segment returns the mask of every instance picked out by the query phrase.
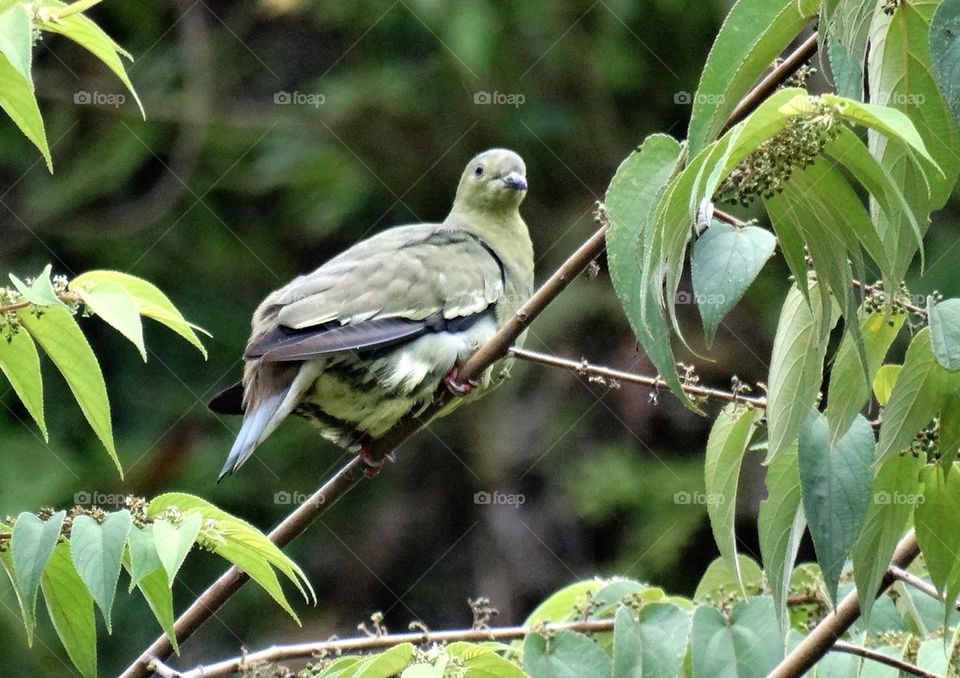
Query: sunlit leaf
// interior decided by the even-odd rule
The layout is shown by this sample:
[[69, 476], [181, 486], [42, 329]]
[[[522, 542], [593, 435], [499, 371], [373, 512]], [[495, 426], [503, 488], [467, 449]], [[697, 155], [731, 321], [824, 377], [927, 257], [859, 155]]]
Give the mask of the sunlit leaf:
[[71, 560], [69, 543], [63, 542], [56, 546], [41, 579], [41, 585], [47, 609], [58, 636], [73, 663], [85, 678], [96, 677], [97, 671], [96, 625], [94, 615], [94, 600]]
[[15, 392], [40, 429], [45, 441], [49, 439], [44, 416], [43, 385], [39, 356], [34, 342], [27, 331], [18, 331], [6, 337], [0, 335], [0, 370], [9, 381]]
[[70, 284], [91, 311], [122, 334], [136, 346], [142, 357], [146, 363], [147, 356], [138, 304], [131, 294], [120, 284], [106, 281], [87, 287]]
[[159, 559], [168, 575], [168, 584], [172, 586], [175, 577], [187, 555], [192, 548], [201, 528], [203, 517], [200, 512], [189, 512], [183, 516], [180, 524], [174, 524], [164, 519], [156, 520], [153, 524], [153, 533], [155, 546]]
[[42, 118], [31, 81], [23, 76], [4, 55], [0, 53], [0, 106], [33, 144], [38, 148], [46, 162], [48, 170], [52, 173], [52, 160]]

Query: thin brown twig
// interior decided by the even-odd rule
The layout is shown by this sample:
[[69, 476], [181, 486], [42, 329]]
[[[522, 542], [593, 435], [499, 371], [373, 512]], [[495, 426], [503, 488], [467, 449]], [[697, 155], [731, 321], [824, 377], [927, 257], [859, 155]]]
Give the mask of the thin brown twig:
[[175, 676], [179, 678], [206, 678], [212, 676], [228, 675], [265, 662], [273, 663], [290, 660], [385, 649], [404, 643], [424, 644], [445, 643], [460, 641], [473, 642], [498, 641], [519, 639], [535, 633], [555, 633], [561, 631], [574, 631], [584, 633], [608, 632], [614, 629], [614, 619], [597, 620], [547, 624], [540, 626], [518, 626], [497, 628], [448, 630], [435, 632], [416, 632], [303, 643], [277, 646], [185, 671], [179, 671], [167, 666], [157, 659], [152, 662], [152, 670], [162, 676]]
[[[512, 346], [508, 353], [519, 359], [544, 365], [568, 370], [583, 375], [595, 376], [616, 382], [632, 383], [654, 389], [667, 388], [667, 383], [658, 375], [652, 377], [591, 364], [585, 359], [577, 361]], [[761, 409], [766, 408], [766, 399], [725, 390], [684, 383], [682, 387], [683, 391], [694, 397], [702, 397], [729, 402], [748, 404]]]
[[833, 644], [832, 651], [847, 653], [868, 659], [898, 669], [902, 672], [921, 677], [922, 678], [942, 678], [937, 674], [929, 672], [915, 665], [898, 658], [887, 655], [875, 650], [843, 641], [839, 640]]
[[[461, 381], [475, 379], [497, 360], [503, 357], [532, 320], [577, 276], [604, 251], [607, 225], [604, 221], [590, 238], [578, 248], [507, 324], [477, 351], [460, 371]], [[366, 464], [357, 456], [348, 463], [269, 533], [270, 539], [281, 548], [305, 531], [314, 520], [324, 513], [361, 480]], [[181, 643], [189, 637], [223, 605], [248, 579], [247, 575], [232, 566], [203, 592], [174, 623], [174, 632]], [[451, 396], [447, 390], [440, 390], [433, 406], [420, 416], [405, 418], [376, 442], [372, 453], [373, 459], [382, 459], [424, 425]], [[153, 660], [168, 658], [173, 648], [165, 635], [160, 635], [124, 672], [120, 678], [142, 677], [148, 675], [148, 666]], [[770, 90], [761, 96], [761, 90], [771, 83], [782, 84], [809, 58], [791, 54], [746, 96], [745, 101], [769, 96]], [[738, 105], [726, 123], [731, 126], [743, 120], [753, 108]], [[805, 43], [798, 51], [809, 51]]]

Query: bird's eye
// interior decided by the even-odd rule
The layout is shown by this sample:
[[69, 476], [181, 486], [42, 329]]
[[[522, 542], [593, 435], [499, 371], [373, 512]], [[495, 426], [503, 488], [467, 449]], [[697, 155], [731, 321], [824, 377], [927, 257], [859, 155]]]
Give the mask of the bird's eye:
[[477, 165], [475, 168], [474, 173], [477, 178], [482, 177], [484, 174], [484, 167], [481, 165]]

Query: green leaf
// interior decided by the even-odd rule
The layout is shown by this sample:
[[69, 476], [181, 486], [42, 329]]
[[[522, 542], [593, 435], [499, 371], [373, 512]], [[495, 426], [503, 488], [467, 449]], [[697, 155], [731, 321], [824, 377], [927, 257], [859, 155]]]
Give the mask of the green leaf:
[[932, 297], [928, 297], [927, 307], [932, 351], [937, 361], [941, 366], [950, 371], [960, 370], [960, 299], [949, 299], [936, 303]]
[[960, 530], [956, 529], [954, 517], [960, 512], [960, 473], [953, 464], [944, 467], [938, 463], [924, 469], [922, 474], [923, 486], [922, 501], [916, 502], [914, 519], [917, 539], [932, 581], [946, 601], [944, 612], [944, 626], [947, 618], [954, 608], [954, 604], [960, 594]]
[[130, 512], [125, 509], [107, 514], [101, 523], [86, 515], [81, 515], [74, 518], [70, 539], [70, 548], [74, 564], [79, 574], [103, 613], [108, 632], [111, 632], [111, 612], [117, 585], [125, 543], [132, 524]]
[[0, 369], [9, 381], [15, 392], [40, 429], [45, 441], [49, 438], [44, 416], [43, 387], [39, 356], [35, 345], [29, 334], [24, 331], [18, 331], [6, 337], [0, 336]]
[[[864, 379], [863, 369], [851, 334], [846, 333], [836, 354], [830, 376], [827, 406], [825, 414], [830, 425], [831, 441], [835, 442], [849, 427], [855, 417], [869, 400], [870, 386]], [[883, 310], [877, 310], [860, 316], [860, 330], [868, 363], [868, 378], [872, 381], [878, 373], [891, 344], [902, 328], [905, 318], [905, 313], [893, 313]]]
[[496, 653], [495, 649], [491, 646], [459, 641], [451, 643], [445, 647], [449, 656], [459, 659], [466, 670], [466, 676], [476, 675], [480, 678], [527, 678], [526, 674], [515, 664]]
[[47, 609], [58, 636], [70, 659], [84, 677], [95, 677], [97, 672], [96, 625], [94, 615], [93, 599], [71, 560], [70, 547], [65, 541], [57, 545], [43, 573], [41, 585]]
[[168, 584], [172, 587], [176, 574], [192, 547], [199, 533], [203, 520], [202, 514], [195, 511], [184, 515], [179, 524], [174, 524], [166, 520], [156, 520], [153, 524], [153, 532], [155, 548], [161, 563], [168, 576]]
[[707, 344], [712, 344], [718, 326], [723, 317], [737, 304], [759, 273], [764, 264], [774, 253], [776, 242], [775, 236], [765, 229], [753, 226], [737, 228], [714, 220], [710, 228], [698, 238], [693, 248], [691, 272], [696, 301], [703, 321]]
[[59, 511], [44, 522], [34, 514], [25, 512], [20, 514], [15, 522], [10, 546], [15, 583], [23, 601], [22, 610], [28, 642], [31, 646], [36, 622], [36, 601], [42, 573], [56, 546], [66, 512]]
[[207, 353], [195, 331], [206, 332], [197, 326], [187, 322], [165, 294], [150, 282], [128, 274], [115, 271], [96, 270], [84, 273], [74, 279], [71, 283], [71, 287], [88, 287], [106, 282], [120, 284], [136, 301], [141, 315], [154, 319], [180, 335], [199, 350], [206, 359]]
[[0, 52], [27, 82], [32, 82], [31, 70], [33, 38], [29, 3], [19, 2], [4, 9], [0, 7]]
[[615, 617], [612, 678], [641, 678], [645, 676], [679, 676], [686, 652], [691, 625], [690, 615], [679, 607], [670, 604], [650, 603], [643, 606], [637, 621], [630, 609], [622, 605], [617, 610]]
[[36, 306], [62, 306], [63, 302], [58, 297], [52, 283], [51, 276], [52, 266], [48, 264], [30, 286], [11, 273], [9, 277], [14, 286], [27, 301]]
[[854, 571], [854, 577], [859, 595], [861, 612], [864, 620], [868, 621], [882, 579], [898, 542], [907, 528], [916, 502], [910, 499], [916, 497], [919, 487], [919, 474], [924, 461], [909, 454], [893, 456], [882, 463], [873, 482], [871, 498], [861, 533], [851, 552]]
[[790, 577], [806, 525], [806, 521], [801, 502], [801, 490], [797, 459], [797, 445], [791, 445], [773, 460], [767, 469], [765, 481], [768, 497], [760, 502], [758, 519], [759, 545], [768, 584], [771, 590], [781, 634], [785, 636], [788, 629], [786, 603]]
[[601, 648], [588, 637], [582, 634], [570, 631], [561, 631], [546, 639], [541, 634], [529, 634], [523, 644], [523, 669], [533, 678], [577, 678], [581, 676], [607, 676], [611, 674], [611, 659]]
[[64, 377], [88, 422], [103, 444], [122, 477], [123, 473], [115, 447], [110, 416], [110, 407], [102, 372], [93, 351], [73, 317], [64, 307], [50, 307], [44, 310], [41, 318], [28, 311], [22, 311], [17, 315], [22, 323], [51, 359]]
[[875, 397], [881, 406], [885, 406], [889, 401], [896, 381], [902, 368], [900, 364], [888, 364], [880, 367], [872, 382], [872, 389]]
[[783, 658], [783, 644], [778, 631], [772, 598], [766, 596], [749, 598], [734, 605], [727, 619], [716, 607], [706, 606], [698, 608], [694, 614], [691, 635], [691, 660], [692, 678], [760, 678], [766, 676]]
[[960, 396], [951, 393], [947, 398], [941, 410], [939, 425], [939, 437], [940, 463], [945, 466], [951, 465], [956, 458], [960, 444]]
[[[700, 603], [711, 603], [730, 594], [730, 592], [741, 587], [736, 573], [724, 558], [720, 557], [710, 563], [696, 589], [694, 596], [694, 601]], [[739, 575], [748, 593], [762, 591], [763, 573], [758, 563], [750, 557], [739, 553], [738, 558]]]
[[836, 0], [832, 3], [825, 1], [821, 23], [821, 47], [825, 38], [830, 67], [838, 93], [845, 97], [860, 99], [863, 95], [864, 65], [869, 35], [870, 20], [877, 9], [875, 0]]
[[930, 27], [930, 52], [933, 70], [941, 92], [956, 122], [960, 125], [960, 0], [942, 0], [938, 5], [933, 15]]
[[43, 120], [39, 109], [31, 80], [25, 78], [4, 55], [0, 54], [0, 106], [33, 144], [38, 148], [46, 162], [48, 170], [52, 173], [53, 169], [51, 156], [45, 132]]
[[883, 459], [906, 448], [921, 429], [937, 416], [947, 397], [960, 382], [960, 377], [943, 369], [936, 361], [932, 353], [930, 330], [925, 328], [916, 334], [907, 350], [904, 363], [897, 378], [884, 413], [884, 420], [880, 430], [878, 456]]
[[410, 643], [401, 643], [383, 652], [368, 658], [357, 664], [350, 674], [352, 678], [388, 678], [394, 676], [413, 661], [416, 651], [414, 646]]
[[137, 585], [176, 653], [179, 654], [179, 647], [174, 628], [174, 617], [172, 591], [168, 583], [164, 569], [159, 567], [147, 575], [140, 578]]
[[128, 567], [131, 579], [130, 586], [131, 591], [142, 579], [162, 566], [154, 540], [154, 531], [152, 522], [140, 527], [134, 525], [128, 535], [127, 550], [129, 557]]
[[556, 623], [574, 620], [579, 613], [577, 608], [583, 606], [589, 595], [595, 595], [608, 585], [608, 581], [600, 578], [594, 578], [571, 584], [552, 594], [533, 610], [524, 622], [524, 626], [530, 626], [540, 623]]
[[145, 362], [147, 357], [138, 305], [133, 297], [124, 287], [117, 283], [106, 281], [86, 287], [71, 285], [91, 311], [122, 334], [136, 346]]
[[917, 127], [907, 114], [893, 107], [856, 101], [830, 94], [823, 94], [821, 100], [831, 105], [841, 118], [863, 126], [878, 133], [884, 137], [902, 142], [933, 165], [937, 165]]
[[612, 283], [634, 333], [655, 366], [675, 393], [679, 392], [684, 400], [688, 400], [681, 388], [677, 376], [669, 332], [664, 325], [653, 325], [643, 321], [644, 315], [657, 314], [656, 300], [643, 290], [641, 263], [638, 253], [638, 244], [643, 241], [645, 230], [652, 227], [652, 219], [665, 186], [677, 168], [682, 156], [682, 146], [668, 135], [654, 135], [647, 138], [639, 150], [632, 153], [619, 167], [607, 190], [605, 204], [610, 226], [606, 236], [607, 254]]
[[695, 156], [715, 138], [738, 102], [775, 58], [795, 39], [808, 20], [815, 16], [820, 4], [816, 0], [739, 0], [730, 10], [711, 48], [694, 98], [688, 134], [691, 157]]
[[738, 566], [735, 527], [737, 490], [742, 460], [755, 428], [754, 422], [756, 413], [752, 408], [739, 408], [734, 404], [729, 404], [718, 416], [711, 430], [706, 448], [705, 471], [705, 484], [708, 514], [715, 539], [721, 554], [736, 575], [738, 586], [744, 590]]
[[826, 337], [833, 324], [830, 302], [818, 283], [814, 282], [807, 287], [811, 304], [807, 304], [797, 286], [792, 286], [782, 308], [772, 351], [768, 381], [768, 399], [766, 411], [769, 435], [769, 446], [766, 463], [770, 463], [781, 452], [793, 444], [819, 393], [826, 347]]
[[[37, 21], [37, 27], [43, 30], [63, 35], [81, 46], [99, 59], [117, 76], [130, 92], [139, 107], [141, 114], [145, 118], [143, 106], [127, 74], [121, 56], [132, 60], [129, 54], [117, 45], [94, 21], [82, 14], [71, 14], [59, 11], [59, 15], [48, 20]], [[44, 0], [44, 7], [60, 8], [67, 9], [67, 4], [55, 0]]]
[[800, 433], [798, 447], [798, 463], [804, 510], [828, 593], [835, 605], [839, 578], [845, 562], [861, 531], [869, 506], [873, 474], [871, 466], [874, 457], [875, 441], [871, 424], [858, 414], [848, 431], [831, 447], [827, 421], [818, 411], [811, 410]]

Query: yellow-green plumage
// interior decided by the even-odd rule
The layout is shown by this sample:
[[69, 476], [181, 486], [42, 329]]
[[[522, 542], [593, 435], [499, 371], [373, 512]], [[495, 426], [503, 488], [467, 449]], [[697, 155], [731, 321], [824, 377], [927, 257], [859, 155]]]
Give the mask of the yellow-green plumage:
[[[242, 385], [244, 422], [221, 476], [238, 468], [287, 415], [296, 414], [314, 420], [324, 437], [352, 451], [383, 434], [404, 415], [422, 410], [453, 367], [460, 365], [517, 311], [533, 290], [533, 253], [528, 231], [517, 210], [526, 192], [525, 166], [519, 156], [509, 150], [493, 149], [473, 158], [462, 175], [451, 212], [442, 223], [394, 227], [358, 243], [309, 274], [300, 277], [268, 296], [254, 313]], [[469, 397], [455, 399], [443, 414], [487, 391], [497, 379], [490, 370]], [[210, 406], [219, 412], [232, 409], [216, 399]]]

